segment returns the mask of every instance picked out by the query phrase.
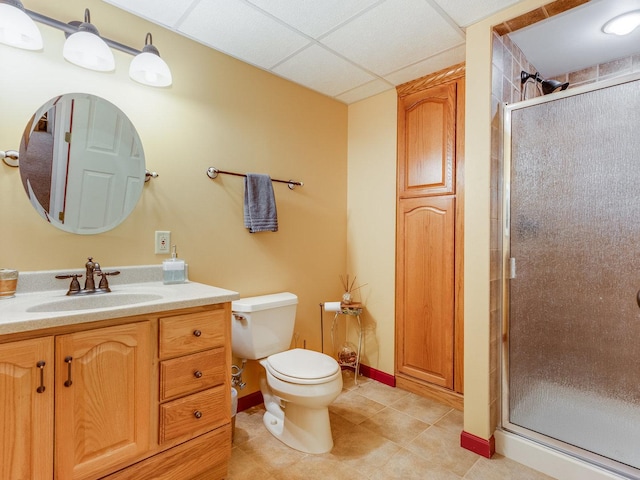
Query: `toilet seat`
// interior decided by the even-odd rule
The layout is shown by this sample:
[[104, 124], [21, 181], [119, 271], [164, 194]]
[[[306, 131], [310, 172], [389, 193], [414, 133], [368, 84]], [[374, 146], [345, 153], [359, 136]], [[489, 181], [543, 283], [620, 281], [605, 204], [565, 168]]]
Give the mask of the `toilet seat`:
[[325, 354], [310, 350], [300, 349], [293, 349], [269, 356], [266, 360], [265, 365], [270, 374], [283, 381], [296, 384], [306, 384], [306, 385], [327, 383], [340, 374], [340, 368], [336, 360]]

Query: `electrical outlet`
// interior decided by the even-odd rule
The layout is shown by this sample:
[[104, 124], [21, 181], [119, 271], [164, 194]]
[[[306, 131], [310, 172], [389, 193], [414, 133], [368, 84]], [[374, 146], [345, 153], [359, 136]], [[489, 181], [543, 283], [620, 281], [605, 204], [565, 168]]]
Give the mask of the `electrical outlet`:
[[155, 254], [166, 254], [170, 253], [171, 245], [170, 239], [171, 233], [170, 231], [155, 231]]

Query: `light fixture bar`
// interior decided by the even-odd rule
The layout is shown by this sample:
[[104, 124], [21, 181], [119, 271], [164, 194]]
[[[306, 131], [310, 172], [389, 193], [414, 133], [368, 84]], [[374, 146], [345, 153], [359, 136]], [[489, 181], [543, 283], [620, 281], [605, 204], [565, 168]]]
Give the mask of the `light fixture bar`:
[[[25, 9], [25, 11], [33, 20], [38, 22], [63, 31], [67, 34], [72, 34], [78, 32], [78, 27], [72, 24], [62, 22], [52, 18], [30, 10]], [[112, 48], [134, 56], [136, 56], [141, 53], [141, 51], [128, 46], [113, 40], [100, 36], [104, 42]]]

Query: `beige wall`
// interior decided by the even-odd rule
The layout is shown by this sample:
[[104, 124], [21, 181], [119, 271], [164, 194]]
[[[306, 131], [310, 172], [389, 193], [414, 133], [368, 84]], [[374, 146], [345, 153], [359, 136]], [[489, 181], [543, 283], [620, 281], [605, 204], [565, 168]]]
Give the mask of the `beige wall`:
[[[173, 70], [174, 86], [163, 90], [139, 85], [128, 78], [129, 55], [114, 50], [117, 72], [105, 74], [82, 69], [62, 60], [63, 32], [38, 23], [46, 44], [43, 52], [28, 52], [0, 45], [3, 73], [0, 78], [0, 150], [18, 149], [24, 126], [38, 107], [57, 94], [82, 91], [102, 96], [124, 110], [137, 128], [144, 146], [148, 168], [161, 175], [146, 185], [140, 202], [128, 220], [110, 232], [89, 236], [72, 235], [55, 229], [36, 215], [23, 191], [18, 170], [0, 164], [0, 267], [25, 271], [81, 267], [90, 254], [104, 266], [159, 264], [166, 256], [154, 254], [154, 230], [170, 230], [180, 256], [190, 264], [190, 279], [238, 291], [242, 296], [289, 290], [300, 296], [296, 325], [300, 347], [305, 339], [309, 348], [320, 349], [319, 302], [341, 295], [339, 275], [346, 271], [347, 177], [347, 106], [192, 42], [98, 0], [52, 2], [45, 0], [26, 0], [25, 7], [65, 22], [82, 19], [85, 6], [91, 8], [91, 20], [104, 36], [139, 49], [143, 46], [146, 32], [152, 32], [154, 43]], [[274, 184], [280, 228], [278, 233], [248, 234], [242, 223], [243, 181], [239, 177], [221, 176], [213, 182], [204, 173], [209, 166], [240, 172], [268, 173], [275, 178], [302, 180], [305, 186], [291, 191], [283, 184]], [[241, 395], [258, 389], [253, 382]], [[114, 285], [127, 279], [114, 278]]]
[[[492, 86], [492, 27], [548, 3], [543, 0], [525, 0], [512, 7], [504, 10], [472, 26], [467, 29], [466, 72], [467, 94], [466, 98], [465, 173], [465, 346], [465, 384], [464, 425], [465, 431], [486, 440], [492, 435], [495, 424], [496, 400], [496, 384], [491, 382], [491, 312], [498, 299], [497, 281], [491, 283], [491, 248], [495, 250], [498, 239], [490, 233], [500, 231], [497, 224], [499, 216], [491, 212], [491, 194], [495, 197], [497, 188], [491, 181], [491, 136], [492, 118], [495, 114], [491, 100]], [[491, 401], [495, 415], [491, 416]]]
[[347, 237], [348, 271], [358, 276], [358, 284], [365, 284], [358, 293], [366, 306], [363, 318], [364, 328], [363, 363], [371, 367], [389, 374], [394, 375], [395, 323], [395, 238], [397, 95], [394, 89], [349, 106], [349, 143], [347, 222], [348, 232]]

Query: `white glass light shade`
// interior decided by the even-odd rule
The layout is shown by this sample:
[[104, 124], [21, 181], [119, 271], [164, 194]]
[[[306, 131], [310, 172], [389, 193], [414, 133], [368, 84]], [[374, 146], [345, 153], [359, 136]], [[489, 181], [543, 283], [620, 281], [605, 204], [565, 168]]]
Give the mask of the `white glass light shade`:
[[640, 10], [635, 10], [618, 16], [607, 22], [603, 27], [603, 32], [608, 34], [623, 35], [629, 34], [639, 26], [640, 26]]
[[43, 48], [43, 42], [41, 34], [34, 22], [24, 11], [14, 6], [0, 2], [0, 43], [28, 50], [39, 50]]
[[64, 58], [70, 62], [81, 67], [93, 70], [106, 72], [115, 70], [115, 62], [113, 54], [108, 45], [97, 35], [87, 31], [79, 31], [69, 36], [64, 44], [63, 53]]
[[146, 52], [142, 52], [135, 57], [131, 62], [129, 72], [130, 78], [142, 84], [157, 87], [165, 87], [172, 85], [172, 75], [168, 66], [160, 56], [154, 53]]

